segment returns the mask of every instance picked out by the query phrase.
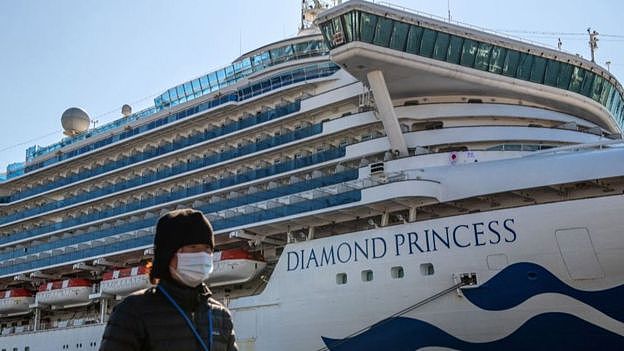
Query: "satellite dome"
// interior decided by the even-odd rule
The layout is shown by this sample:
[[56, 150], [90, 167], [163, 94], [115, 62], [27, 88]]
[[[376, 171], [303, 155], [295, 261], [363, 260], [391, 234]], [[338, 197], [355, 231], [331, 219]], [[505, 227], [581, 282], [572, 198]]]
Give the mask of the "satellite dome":
[[83, 109], [76, 107], [72, 107], [64, 111], [61, 118], [62, 127], [64, 128], [64, 134], [69, 136], [73, 136], [79, 134], [88, 130], [90, 122], [90, 119], [87, 113]]

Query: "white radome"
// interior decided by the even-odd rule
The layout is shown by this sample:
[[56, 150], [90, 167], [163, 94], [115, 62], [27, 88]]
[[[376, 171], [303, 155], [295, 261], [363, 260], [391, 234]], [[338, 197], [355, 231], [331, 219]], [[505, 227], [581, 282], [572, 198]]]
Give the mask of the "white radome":
[[71, 136], [79, 134], [88, 130], [90, 122], [90, 119], [87, 113], [83, 109], [76, 107], [71, 107], [64, 111], [62, 115], [61, 120], [62, 126], [64, 130], [64, 134]]

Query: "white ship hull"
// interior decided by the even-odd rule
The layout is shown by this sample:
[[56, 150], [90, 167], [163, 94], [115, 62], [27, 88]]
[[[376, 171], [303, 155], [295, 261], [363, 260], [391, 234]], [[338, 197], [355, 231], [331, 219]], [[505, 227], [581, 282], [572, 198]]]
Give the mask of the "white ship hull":
[[[620, 217], [624, 209], [624, 196], [620, 195], [472, 214], [383, 228], [287, 245], [268, 286], [261, 295], [234, 300], [230, 303], [240, 350], [315, 350], [327, 347], [332, 350], [414, 350], [424, 347], [438, 347], [446, 349], [552, 349], [564, 344], [563, 349], [585, 349], [586, 343], [617, 346], [623, 340], [621, 299], [615, 297], [624, 280], [624, 268], [621, 263], [624, 247]], [[42, 331], [3, 338], [5, 345], [30, 345], [31, 350], [47, 350], [51, 339], [61, 343], [61, 334], [68, 331]], [[448, 293], [405, 314], [389, 319], [375, 327], [371, 326], [455, 284], [455, 277], [463, 273], [476, 273], [477, 285]], [[72, 339], [85, 345], [99, 342], [104, 325], [74, 328]], [[404, 278], [392, 278], [392, 267], [403, 267]], [[336, 274], [347, 273], [347, 284], [337, 284]], [[373, 280], [363, 282], [362, 271], [373, 271]], [[430, 235], [429, 251], [425, 239], [434, 230], [439, 236], [434, 241]], [[348, 340], [344, 339], [363, 328], [370, 328]], [[449, 227], [449, 247], [444, 244]], [[333, 259], [328, 256], [333, 247]]]

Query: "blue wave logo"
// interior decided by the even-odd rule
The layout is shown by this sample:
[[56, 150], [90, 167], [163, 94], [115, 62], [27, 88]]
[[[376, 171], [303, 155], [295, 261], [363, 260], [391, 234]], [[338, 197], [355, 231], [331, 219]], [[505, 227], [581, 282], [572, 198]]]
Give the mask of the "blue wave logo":
[[463, 289], [463, 293], [470, 302], [482, 309], [498, 311], [512, 308], [522, 303], [533, 296], [545, 293], [557, 293], [569, 296], [586, 304], [619, 321], [624, 321], [624, 285], [600, 291], [584, 291], [570, 287], [544, 268], [537, 264], [524, 262], [510, 265], [479, 287], [467, 289]]
[[612, 350], [624, 348], [624, 337], [603, 329], [572, 315], [561, 313], [546, 313], [530, 319], [513, 333], [504, 338], [495, 341], [479, 343], [474, 343], [463, 341], [428, 323], [415, 319], [400, 317], [390, 319], [374, 326], [365, 332], [351, 338], [341, 339], [322, 338], [329, 351], [377, 351], [381, 350], [404, 351], [413, 351], [423, 347], [444, 347], [459, 350], [560, 350]]

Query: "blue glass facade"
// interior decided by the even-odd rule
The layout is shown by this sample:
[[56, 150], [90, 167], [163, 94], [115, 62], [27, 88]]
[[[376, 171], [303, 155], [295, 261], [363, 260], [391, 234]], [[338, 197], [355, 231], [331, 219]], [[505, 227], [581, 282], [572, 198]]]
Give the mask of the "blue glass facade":
[[[422, 26], [392, 19], [384, 16], [356, 10], [353, 10], [319, 24], [326, 42], [331, 49], [350, 42], [358, 41], [479, 70], [574, 92], [592, 99], [606, 108], [620, 127], [624, 130], [624, 97], [616, 82], [605, 78], [596, 72], [573, 64], [543, 57], [532, 52], [519, 51], [490, 43], [484, 42]], [[337, 42], [333, 40], [336, 33], [343, 33], [343, 42]]]
[[268, 67], [286, 62], [315, 56], [328, 55], [328, 50], [325, 44], [322, 40], [312, 40], [295, 44], [289, 44], [272, 49], [260, 52], [250, 57], [235, 62], [231, 65], [179, 85], [168, 90], [159, 96], [154, 101], [156, 107], [164, 107], [173, 106], [193, 99], [205, 94], [220, 90], [237, 82], [241, 79], [254, 73], [259, 72]]
[[[336, 72], [340, 67], [330, 62], [323, 63], [310, 65], [272, 76], [266, 79], [237, 90], [236, 92], [230, 93], [176, 113], [141, 126], [129, 129], [123, 132], [84, 146], [78, 149], [67, 152], [38, 163], [32, 164], [23, 169], [6, 172], [9, 179], [19, 175], [23, 172], [27, 173], [80, 155], [161, 126], [222, 105], [228, 103], [236, 103], [268, 92], [286, 86], [308, 80], [328, 76]], [[88, 132], [83, 135], [43, 148], [33, 153], [34, 157], [53, 152], [63, 147], [97, 134], [101, 134], [100, 128], [107, 127], [103, 126], [95, 130]], [[151, 114], [158, 112], [163, 109], [155, 109]], [[113, 122], [118, 123], [124, 119]], [[114, 126], [117, 128], [123, 124]]]

